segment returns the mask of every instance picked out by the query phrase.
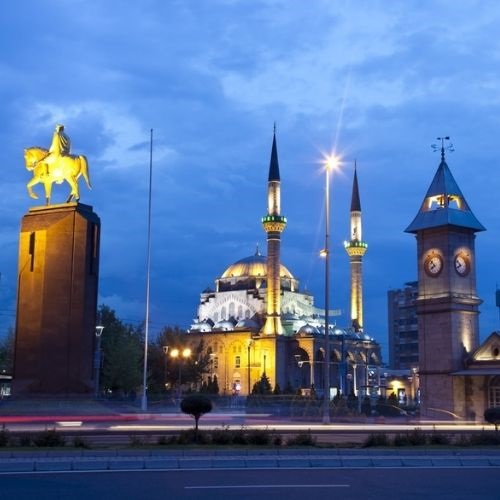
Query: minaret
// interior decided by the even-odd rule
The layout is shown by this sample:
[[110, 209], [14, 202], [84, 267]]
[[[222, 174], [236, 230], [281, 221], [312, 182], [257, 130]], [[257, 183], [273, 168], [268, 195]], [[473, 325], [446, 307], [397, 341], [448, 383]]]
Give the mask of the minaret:
[[271, 335], [283, 334], [283, 328], [281, 322], [281, 307], [280, 258], [280, 236], [286, 225], [286, 218], [280, 214], [281, 210], [280, 203], [280, 179], [278, 159], [276, 143], [276, 130], [274, 129], [268, 181], [268, 210], [267, 215], [262, 218], [262, 223], [267, 235], [267, 311], [265, 324], [262, 330], [264, 334]]
[[363, 306], [362, 283], [362, 260], [368, 246], [362, 239], [362, 231], [361, 208], [358, 185], [356, 162], [355, 164], [350, 213], [350, 227], [351, 235], [350, 240], [343, 243], [350, 260], [351, 274], [351, 322], [352, 326], [356, 332], [363, 330]]

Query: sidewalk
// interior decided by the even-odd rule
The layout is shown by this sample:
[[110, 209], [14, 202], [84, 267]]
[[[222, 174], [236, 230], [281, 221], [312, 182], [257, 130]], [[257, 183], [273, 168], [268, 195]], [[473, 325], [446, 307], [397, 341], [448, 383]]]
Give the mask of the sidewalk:
[[314, 468], [426, 468], [489, 467], [500, 468], [500, 450], [491, 449], [435, 450], [395, 450], [373, 449], [355, 450], [335, 449], [319, 450], [315, 449], [253, 450], [175, 450], [153, 449], [149, 450], [88, 450], [8, 451], [0, 452], [0, 473], [27, 472], [153, 470], [233, 469]]

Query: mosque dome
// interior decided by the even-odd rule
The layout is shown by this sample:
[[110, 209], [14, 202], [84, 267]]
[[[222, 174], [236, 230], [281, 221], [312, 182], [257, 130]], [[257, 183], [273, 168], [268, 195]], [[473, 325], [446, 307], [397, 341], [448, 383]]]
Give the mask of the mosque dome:
[[[226, 269], [220, 279], [245, 277], [252, 278], [266, 278], [267, 274], [267, 257], [260, 254], [257, 250], [256, 254], [237, 261]], [[287, 268], [282, 263], [280, 266], [280, 277], [283, 278], [294, 279], [293, 276]]]
[[214, 325], [214, 329], [217, 330], [229, 331], [233, 331], [235, 327], [234, 323], [229, 320], [223, 320], [218, 322]]
[[209, 322], [203, 321], [199, 322], [192, 325], [190, 331], [208, 332], [212, 331], [212, 327]]
[[242, 319], [236, 324], [236, 328], [244, 328], [257, 329], [259, 328], [259, 324], [254, 320], [250, 318], [245, 318], [247, 319]]
[[315, 326], [309, 324], [305, 324], [299, 329], [297, 333], [304, 336], [315, 335], [319, 333], [319, 332], [318, 328], [314, 327]]

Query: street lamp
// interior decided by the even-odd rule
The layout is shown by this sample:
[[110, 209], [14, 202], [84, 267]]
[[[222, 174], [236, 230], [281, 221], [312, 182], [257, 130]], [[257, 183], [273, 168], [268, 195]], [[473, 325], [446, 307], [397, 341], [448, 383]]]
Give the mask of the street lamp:
[[95, 372], [94, 381], [95, 385], [94, 390], [95, 398], [98, 399], [99, 395], [100, 378], [101, 356], [101, 339], [104, 328], [104, 326], [99, 325], [95, 327], [95, 334], [97, 342], [96, 343], [96, 349], [94, 357], [94, 368]]
[[247, 342], [247, 377], [248, 395], [250, 395], [251, 391], [251, 382], [250, 361], [250, 350], [253, 343], [253, 339], [248, 339]]
[[168, 383], [167, 379], [168, 373], [167, 368], [168, 356], [169, 346], [167, 345], [165, 346], [163, 346], [164, 358], [164, 386], [166, 391], [167, 389]]
[[329, 244], [330, 222], [330, 171], [334, 169], [339, 161], [333, 156], [326, 158], [325, 167], [325, 245], [321, 253], [325, 260], [325, 337], [324, 342], [325, 360], [326, 360], [324, 372], [324, 393], [323, 416], [323, 424], [330, 424], [330, 415], [329, 410], [330, 396], [329, 392], [330, 384], [330, 371], [329, 367], [330, 363], [329, 322], [329, 305], [330, 295], [329, 291], [330, 285], [330, 255]]
[[191, 349], [185, 348], [181, 351], [176, 348], [171, 350], [170, 356], [173, 358], [178, 360], [179, 370], [179, 380], [178, 397], [180, 402], [182, 395], [182, 358], [185, 360], [191, 356]]

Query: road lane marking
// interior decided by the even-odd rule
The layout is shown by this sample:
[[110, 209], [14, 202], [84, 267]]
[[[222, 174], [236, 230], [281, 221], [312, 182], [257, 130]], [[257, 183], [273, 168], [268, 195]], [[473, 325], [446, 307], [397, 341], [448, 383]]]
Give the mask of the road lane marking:
[[264, 484], [260, 485], [211, 485], [189, 486], [185, 486], [184, 489], [257, 489], [280, 488], [348, 488], [351, 486], [348, 484], [281, 484]]

